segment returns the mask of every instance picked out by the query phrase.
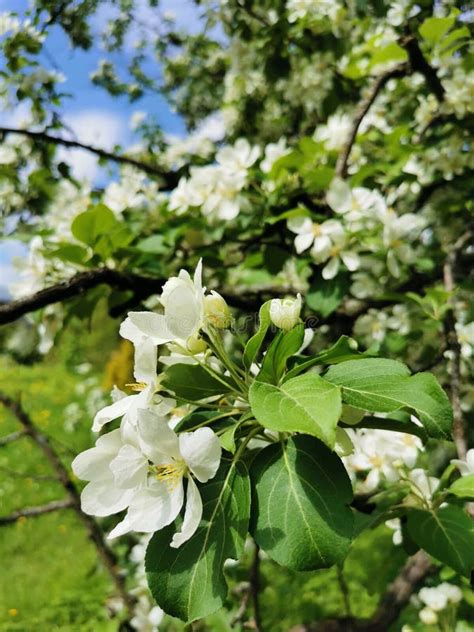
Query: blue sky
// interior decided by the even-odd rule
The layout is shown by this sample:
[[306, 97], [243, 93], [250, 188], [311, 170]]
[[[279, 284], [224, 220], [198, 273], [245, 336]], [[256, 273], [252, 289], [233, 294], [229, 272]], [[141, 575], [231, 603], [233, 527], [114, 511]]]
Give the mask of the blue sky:
[[[181, 136], [186, 133], [184, 123], [178, 115], [173, 112], [164, 98], [156, 94], [149, 94], [131, 104], [126, 97], [112, 97], [104, 90], [91, 84], [89, 76], [96, 69], [98, 60], [105, 56], [98, 43], [93, 49], [86, 51], [72, 49], [67, 38], [59, 27], [53, 27], [45, 43], [46, 54], [40, 58], [45, 67], [58, 70], [67, 78], [61, 86], [64, 92], [71, 93], [71, 97], [63, 101], [62, 110], [63, 119], [73, 130], [78, 139], [86, 143], [109, 148], [116, 144], [128, 145], [134, 142], [134, 134], [130, 127], [130, 116], [137, 111], [142, 111], [154, 116], [166, 133]], [[25, 246], [14, 239], [2, 242], [0, 249], [0, 298], [6, 294], [5, 287], [17, 276], [11, 260], [15, 257], [22, 257], [26, 251]], [[199, 18], [195, 4], [186, 0], [163, 0], [160, 4], [163, 11], [171, 10], [176, 17], [176, 24], [189, 31], [199, 27]], [[65, 150], [61, 158], [69, 161], [78, 176], [83, 176], [96, 182], [101, 181], [101, 172], [93, 156], [85, 152]], [[108, 3], [104, 2], [98, 15], [94, 17], [92, 23], [95, 33], [100, 33], [105, 27], [108, 17], [113, 16], [113, 10]], [[24, 106], [8, 112], [0, 111], [0, 121], [6, 124], [17, 125], [28, 115]], [[28, 0], [0, 0], [0, 11], [12, 11], [22, 15], [28, 6]], [[135, 0], [140, 7], [142, 22], [155, 29], [156, 13], [150, 14], [146, 0]], [[112, 59], [123, 65], [131, 55], [133, 32], [123, 51]], [[160, 69], [154, 60], [149, 59], [148, 67], [153, 74], [159, 76]]]

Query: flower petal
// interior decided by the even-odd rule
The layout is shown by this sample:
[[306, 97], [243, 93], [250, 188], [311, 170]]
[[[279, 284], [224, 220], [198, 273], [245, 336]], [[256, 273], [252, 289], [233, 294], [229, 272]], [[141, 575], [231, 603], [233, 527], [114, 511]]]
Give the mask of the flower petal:
[[135, 344], [134, 371], [134, 376], [137, 382], [144, 382], [148, 384], [154, 383], [156, 379], [157, 369], [157, 347], [152, 339], [146, 337], [140, 342]]
[[[121, 334], [124, 338], [124, 331], [132, 337], [128, 337], [134, 344], [141, 342], [138, 332], [144, 337], [152, 339], [155, 344], [159, 345], [173, 340], [175, 336], [171, 333], [167, 327], [164, 315], [153, 313], [155, 312], [130, 312], [127, 319], [122, 323], [121, 330]], [[128, 325], [125, 328], [125, 321], [129, 321], [133, 328]]]
[[74, 474], [80, 479], [89, 481], [102, 478], [110, 473], [109, 469], [110, 461], [117, 455], [123, 444], [121, 436], [120, 430], [115, 430], [98, 438], [95, 447], [87, 450], [79, 454], [73, 461], [71, 465]]
[[197, 529], [201, 520], [203, 508], [202, 501], [199, 491], [192, 477], [188, 477], [188, 482], [186, 496], [186, 506], [184, 518], [180, 530], [175, 533], [170, 544], [171, 548], [177, 548], [179, 547], [193, 536]]
[[299, 254], [308, 249], [312, 245], [314, 240], [314, 236], [312, 232], [306, 233], [301, 233], [297, 235], [294, 241], [295, 248], [297, 253]]
[[170, 292], [167, 298], [165, 311], [166, 325], [169, 331], [173, 332], [173, 339], [177, 339], [185, 340], [199, 329], [201, 323], [203, 307], [202, 302], [202, 296], [198, 296], [194, 287], [183, 283]]
[[339, 269], [340, 261], [338, 257], [332, 257], [323, 269], [322, 272], [322, 276], [325, 280], [329, 280], [334, 278], [337, 274]]
[[310, 217], [303, 215], [298, 215], [300, 216], [293, 217], [287, 220], [287, 228], [292, 232], [297, 234], [312, 233], [312, 229], [313, 223]]
[[94, 418], [92, 429], [94, 432], [98, 432], [105, 424], [124, 415], [130, 408], [134, 402], [136, 395], [129, 395], [98, 411]]
[[200, 482], [205, 482], [214, 477], [219, 467], [221, 456], [221, 448], [219, 440], [213, 431], [209, 428], [205, 427], [189, 433], [183, 433], [179, 435], [179, 446], [182, 457], [192, 472]]
[[326, 198], [327, 202], [331, 209], [337, 213], [344, 213], [350, 210], [351, 206], [351, 190], [348, 184], [340, 178], [336, 177], [331, 182]]
[[169, 462], [171, 458], [178, 460], [180, 456], [178, 435], [169, 427], [166, 419], [158, 416], [150, 410], [144, 409], [138, 410], [138, 429], [140, 445], [143, 451], [154, 464], [163, 464]]
[[135, 488], [146, 483], [148, 468], [148, 461], [141, 451], [132, 445], [126, 444], [120, 450], [118, 454], [110, 463], [110, 470], [113, 475], [115, 483], [119, 488]]
[[348, 269], [349, 271], [353, 271], [357, 270], [360, 265], [360, 260], [358, 254], [354, 252], [350, 251], [341, 252], [341, 258], [344, 264]]
[[133, 490], [127, 489], [122, 489], [114, 486], [113, 478], [110, 474], [109, 476], [99, 481], [95, 481], [88, 483], [81, 493], [81, 509], [87, 514], [102, 517], [114, 514], [124, 510], [129, 504], [133, 496]]
[[175, 520], [183, 504], [184, 496], [182, 480], [170, 491], [165, 483], [150, 480], [147, 487], [142, 488], [135, 493], [129, 505], [129, 509], [123, 521], [118, 524], [107, 537], [111, 539], [132, 531], [151, 533], [163, 528]]

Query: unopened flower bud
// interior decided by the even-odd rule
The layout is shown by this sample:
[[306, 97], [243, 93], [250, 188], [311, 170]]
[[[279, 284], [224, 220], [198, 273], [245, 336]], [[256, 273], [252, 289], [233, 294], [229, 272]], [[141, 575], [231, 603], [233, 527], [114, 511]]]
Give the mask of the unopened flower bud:
[[222, 296], [215, 291], [211, 291], [211, 294], [204, 297], [204, 311], [207, 322], [219, 329], [224, 329], [230, 326], [231, 322], [231, 314], [228, 305]]
[[427, 625], [433, 625], [437, 623], [438, 621], [438, 617], [435, 611], [428, 607], [424, 607], [419, 613], [419, 617], [422, 622]]
[[207, 348], [207, 344], [202, 338], [197, 335], [192, 335], [187, 339], [186, 343], [186, 347], [190, 354], [195, 355], [204, 352]]
[[299, 319], [302, 303], [301, 295], [299, 293], [296, 298], [276, 299], [272, 299], [270, 306], [270, 318], [273, 324], [277, 327], [284, 330], [290, 330], [301, 320]]

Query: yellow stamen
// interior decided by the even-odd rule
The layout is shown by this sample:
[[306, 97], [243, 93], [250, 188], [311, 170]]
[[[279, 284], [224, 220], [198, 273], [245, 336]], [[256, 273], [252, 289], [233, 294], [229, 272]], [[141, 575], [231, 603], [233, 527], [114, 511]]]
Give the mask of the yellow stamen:
[[383, 465], [383, 459], [378, 455], [376, 455], [372, 457], [371, 456], [370, 461], [371, 463], [374, 467], [379, 468]]
[[187, 471], [187, 466], [184, 460], [179, 460], [172, 463], [157, 465], [152, 468], [156, 479], [164, 482], [170, 491], [175, 488]]
[[313, 223], [312, 230], [313, 235], [316, 237], [320, 236], [322, 233], [321, 226], [317, 223]]
[[129, 383], [124, 386], [131, 388], [130, 389], [135, 392], [140, 392], [144, 390], [147, 386], [147, 384], [143, 382], [138, 382], [140, 383]]

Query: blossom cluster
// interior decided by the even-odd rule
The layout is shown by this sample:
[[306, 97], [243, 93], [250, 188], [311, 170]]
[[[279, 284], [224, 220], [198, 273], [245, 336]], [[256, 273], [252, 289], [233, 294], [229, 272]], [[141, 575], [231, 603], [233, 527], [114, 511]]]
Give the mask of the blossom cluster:
[[126, 517], [109, 533], [111, 538], [133, 531], [152, 533], [172, 523], [177, 517], [184, 503], [185, 511], [181, 529], [175, 533], [171, 546], [179, 547], [192, 536], [199, 524], [202, 513], [202, 501], [196, 481], [203, 484], [215, 476], [221, 459], [221, 446], [215, 433], [209, 427], [202, 427], [192, 432], [176, 433], [173, 429], [179, 419], [176, 415], [176, 401], [159, 395], [160, 386], [157, 374], [157, 346], [169, 343], [186, 355], [191, 356], [206, 346], [200, 342], [199, 331], [207, 323], [227, 327], [228, 309], [223, 299], [215, 291], [206, 295], [201, 278], [201, 264], [199, 264], [192, 279], [183, 269], [178, 277], [170, 278], [164, 286], [160, 299], [165, 314], [146, 312], [132, 312], [122, 324], [121, 335], [135, 344], [134, 394], [129, 395], [115, 388], [113, 394], [114, 402], [97, 413], [94, 419], [93, 430], [98, 431], [115, 419], [122, 418], [120, 427], [99, 437], [95, 446], [77, 456], [72, 465], [75, 474], [88, 482], [82, 493], [82, 508], [87, 513], [99, 516], [111, 515], [127, 509]]
[[251, 147], [246, 139], [239, 139], [234, 146], [228, 146], [219, 150], [216, 155], [217, 165], [210, 165], [203, 167], [193, 167], [189, 178], [182, 178], [170, 197], [170, 210], [182, 213], [192, 207], [201, 207], [203, 215], [211, 221], [216, 219], [223, 220], [230, 220], [235, 219], [245, 202], [240, 193], [247, 184], [247, 171], [256, 161], [260, 152], [259, 147]]

